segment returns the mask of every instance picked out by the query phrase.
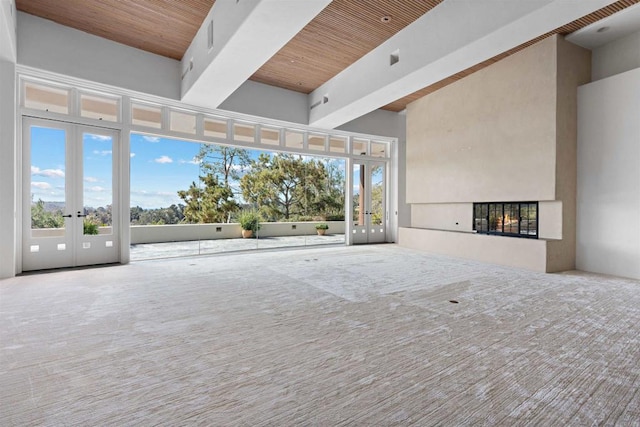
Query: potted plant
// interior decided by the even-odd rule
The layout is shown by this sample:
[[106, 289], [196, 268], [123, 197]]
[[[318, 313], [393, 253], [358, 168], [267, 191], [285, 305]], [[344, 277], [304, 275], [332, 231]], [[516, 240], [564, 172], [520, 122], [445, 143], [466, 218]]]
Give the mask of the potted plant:
[[318, 236], [319, 235], [325, 235], [326, 231], [329, 227], [328, 224], [324, 223], [319, 223], [321, 224], [317, 224], [315, 228], [316, 228]]
[[238, 218], [238, 222], [240, 223], [242, 230], [242, 238], [249, 238], [253, 236], [260, 228], [259, 220], [260, 220], [258, 213], [252, 210], [247, 210], [242, 212], [241, 212]]
[[83, 222], [83, 234], [86, 235], [98, 235], [99, 233], [99, 228], [98, 224], [95, 223], [85, 219]]

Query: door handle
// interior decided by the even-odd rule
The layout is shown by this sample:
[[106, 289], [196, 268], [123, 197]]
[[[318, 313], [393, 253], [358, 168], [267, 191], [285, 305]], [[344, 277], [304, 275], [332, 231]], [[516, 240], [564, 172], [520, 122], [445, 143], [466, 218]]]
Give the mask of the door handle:
[[63, 218], [72, 218], [73, 215], [71, 214], [67, 214], [69, 215], [62, 215]]
[[85, 214], [81, 214], [81, 211], [78, 211], [77, 213], [77, 217], [87, 217], [87, 215]]

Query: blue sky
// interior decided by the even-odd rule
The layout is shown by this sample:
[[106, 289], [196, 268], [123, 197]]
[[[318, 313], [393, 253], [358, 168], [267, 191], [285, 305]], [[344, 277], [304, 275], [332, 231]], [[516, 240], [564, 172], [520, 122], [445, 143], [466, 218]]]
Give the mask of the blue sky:
[[[130, 206], [140, 206], [146, 209], [164, 207], [183, 202], [177, 195], [177, 191], [188, 189], [192, 182], [198, 183], [199, 165], [195, 160], [201, 145], [197, 143], [139, 134], [132, 134], [130, 144], [131, 199]], [[65, 159], [65, 131], [61, 129], [46, 128], [34, 126], [31, 131], [31, 189], [34, 202], [38, 200], [60, 202], [65, 200], [65, 180], [67, 176], [67, 167]], [[83, 205], [94, 207], [104, 206], [112, 202], [112, 156], [113, 142], [111, 138], [103, 135], [84, 133], [83, 138]], [[261, 151], [251, 149], [250, 156], [256, 159]], [[340, 168], [344, 171], [344, 162], [340, 162]]]
[[146, 208], [168, 207], [172, 204], [177, 204], [183, 202], [178, 196], [176, 191], [188, 189], [192, 182], [198, 183], [199, 165], [194, 159], [200, 148], [200, 144], [172, 139], [136, 134], [131, 134], [131, 206], [139, 206]]
[[[131, 206], [139, 205], [146, 208], [165, 207], [181, 201], [177, 195], [178, 190], [188, 188], [192, 181], [198, 181], [199, 168], [193, 157], [199, 152], [199, 144], [156, 137], [133, 134], [131, 138]], [[49, 202], [61, 202], [65, 200], [65, 182], [68, 177], [65, 155], [65, 130], [33, 126], [31, 130], [31, 191], [34, 202], [40, 199]], [[113, 140], [109, 137], [85, 133], [83, 137], [83, 205], [93, 207], [104, 206], [112, 202], [112, 178]]]
[[[65, 186], [68, 178], [65, 154], [65, 130], [33, 126], [31, 130], [31, 191], [34, 202], [40, 199], [49, 202], [53, 201], [58, 202], [65, 201]], [[83, 140], [83, 184], [84, 206], [105, 206], [112, 203], [112, 152], [113, 142], [111, 136], [87, 133], [83, 133]]]

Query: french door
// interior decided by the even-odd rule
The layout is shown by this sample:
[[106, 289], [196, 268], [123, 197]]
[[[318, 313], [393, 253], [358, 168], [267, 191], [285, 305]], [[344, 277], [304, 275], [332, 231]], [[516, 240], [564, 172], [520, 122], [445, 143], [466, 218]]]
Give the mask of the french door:
[[353, 167], [353, 201], [354, 205], [352, 223], [352, 244], [381, 243], [386, 242], [386, 233], [388, 217], [388, 211], [386, 197], [386, 163], [371, 161], [357, 161]]
[[118, 168], [119, 133], [113, 130], [39, 119], [23, 118], [23, 209], [22, 270], [26, 271], [119, 262], [120, 258], [119, 249]]

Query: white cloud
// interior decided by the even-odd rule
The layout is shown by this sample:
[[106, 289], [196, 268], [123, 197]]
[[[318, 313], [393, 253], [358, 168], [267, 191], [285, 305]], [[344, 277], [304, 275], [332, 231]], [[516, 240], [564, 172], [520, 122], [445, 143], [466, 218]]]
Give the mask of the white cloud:
[[94, 183], [98, 182], [98, 180], [97, 178], [88, 176], [89, 177], [85, 177], [84, 180], [85, 182]]
[[31, 166], [31, 174], [37, 176], [49, 177], [64, 178], [65, 174], [64, 170], [60, 169], [46, 169], [42, 170], [39, 168], [35, 166]]
[[94, 150], [93, 153], [94, 154], [102, 156], [107, 156], [112, 154], [112, 151], [110, 150]]
[[155, 159], [154, 158], [154, 162], [162, 164], [171, 163], [173, 162], [173, 158], [172, 160], [169, 156], [164, 155], [160, 157]]
[[130, 158], [131, 158], [135, 157], [136, 153], [132, 153], [134, 152], [130, 153]]
[[101, 141], [111, 141], [113, 137], [104, 135], [98, 135], [92, 134], [90, 135], [91, 139]]
[[200, 165], [200, 161], [198, 161], [195, 157], [190, 160], [182, 160], [182, 159], [178, 162], [181, 164], [187, 164]]
[[90, 187], [89, 190], [95, 192], [103, 192], [107, 190], [103, 187], [97, 186], [92, 186], [94, 187]]
[[34, 187], [44, 190], [47, 189], [51, 189], [52, 187], [50, 183], [36, 181], [31, 183], [31, 186]]
[[151, 136], [145, 135], [144, 134], [143, 139], [147, 141], [147, 142], [156, 143], [160, 141], [160, 137], [155, 136]]

